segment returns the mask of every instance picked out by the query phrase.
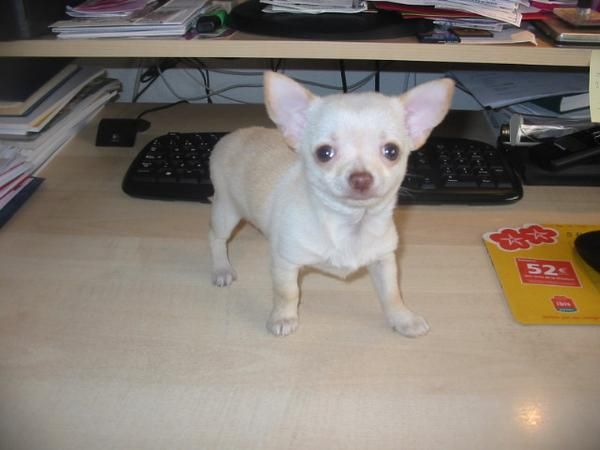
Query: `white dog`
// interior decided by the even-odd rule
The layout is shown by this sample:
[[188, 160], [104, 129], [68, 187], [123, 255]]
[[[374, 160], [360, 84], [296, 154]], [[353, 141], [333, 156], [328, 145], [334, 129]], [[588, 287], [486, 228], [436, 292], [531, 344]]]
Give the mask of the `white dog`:
[[278, 129], [256, 127], [237, 130], [222, 138], [213, 151], [210, 162], [211, 177], [215, 189], [209, 238], [213, 262], [213, 283], [218, 286], [229, 286], [237, 277], [227, 256], [227, 241], [240, 219], [246, 219], [258, 228], [270, 241], [274, 305], [266, 326], [273, 334], [283, 336], [294, 332], [298, 325], [299, 285], [298, 277], [301, 267], [312, 266], [337, 275], [345, 276], [364, 266], [368, 267], [385, 314], [392, 327], [404, 336], [415, 337], [427, 333], [429, 326], [423, 318], [411, 312], [404, 304], [399, 291], [395, 251], [398, 241], [393, 215], [399, 189], [405, 174], [409, 153], [423, 145], [434, 127], [440, 123], [450, 107], [454, 84], [450, 79], [435, 80], [418, 86], [399, 97], [387, 97], [378, 93], [345, 94], [317, 97], [286, 76], [268, 71], [265, 75], [265, 98], [268, 114]]

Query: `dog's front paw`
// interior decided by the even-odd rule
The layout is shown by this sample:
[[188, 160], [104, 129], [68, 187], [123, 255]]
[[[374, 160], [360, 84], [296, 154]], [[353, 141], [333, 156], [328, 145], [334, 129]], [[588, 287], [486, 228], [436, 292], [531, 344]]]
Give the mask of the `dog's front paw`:
[[215, 269], [212, 275], [212, 282], [215, 286], [220, 287], [225, 287], [231, 285], [237, 278], [237, 274], [233, 269], [229, 268], [225, 268], [221, 269]]
[[295, 332], [298, 326], [298, 316], [286, 317], [274, 317], [275, 315], [273, 313], [267, 323], [267, 328], [270, 332], [276, 336], [286, 336], [291, 334]]
[[395, 331], [406, 337], [410, 337], [412, 338], [421, 336], [427, 334], [430, 328], [428, 324], [424, 318], [409, 311], [405, 311], [394, 314], [390, 318], [390, 322]]

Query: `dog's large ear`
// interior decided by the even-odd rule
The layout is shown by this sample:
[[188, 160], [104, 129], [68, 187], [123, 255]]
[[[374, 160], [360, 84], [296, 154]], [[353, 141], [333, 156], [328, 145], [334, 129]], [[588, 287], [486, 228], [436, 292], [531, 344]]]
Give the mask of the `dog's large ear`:
[[409, 134], [412, 140], [414, 149], [420, 148], [425, 142], [429, 136], [433, 128], [439, 124], [446, 115], [451, 105], [454, 88], [454, 83], [451, 79], [443, 78], [419, 85], [402, 95], [400, 99], [404, 106], [406, 117], [406, 126]]
[[273, 72], [265, 72], [264, 80], [265, 92], [265, 102], [269, 116], [283, 134], [286, 141], [293, 149], [297, 148], [303, 135], [306, 123], [306, 115], [309, 107], [315, 96], [299, 84], [286, 76]]

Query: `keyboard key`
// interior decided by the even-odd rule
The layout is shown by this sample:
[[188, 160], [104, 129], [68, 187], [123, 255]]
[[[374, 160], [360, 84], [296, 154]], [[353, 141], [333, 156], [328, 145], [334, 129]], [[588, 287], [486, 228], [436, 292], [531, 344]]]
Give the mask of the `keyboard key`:
[[403, 184], [404, 187], [410, 189], [417, 189], [421, 187], [422, 181], [422, 177], [416, 175], [408, 174], [405, 177]]
[[443, 184], [445, 187], [452, 188], [477, 187], [477, 179], [473, 176], [468, 176], [460, 175], [458, 176], [450, 176], [445, 178]]
[[177, 177], [174, 170], [170, 169], [160, 169], [157, 173], [158, 182], [161, 183], [176, 183], [177, 181]]
[[149, 169], [139, 168], [133, 172], [132, 176], [135, 181], [145, 183], [151, 182], [155, 182], [156, 178], [155, 178], [153, 170]]
[[491, 189], [496, 188], [496, 184], [492, 178], [486, 177], [482, 177], [478, 179], [479, 185], [482, 188], [487, 189]]

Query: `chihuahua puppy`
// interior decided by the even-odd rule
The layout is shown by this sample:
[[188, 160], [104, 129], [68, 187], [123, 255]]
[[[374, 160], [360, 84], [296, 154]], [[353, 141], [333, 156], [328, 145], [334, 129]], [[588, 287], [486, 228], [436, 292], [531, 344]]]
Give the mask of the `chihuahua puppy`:
[[425, 320], [408, 309], [401, 298], [397, 276], [396, 250], [398, 239], [393, 217], [398, 191], [405, 175], [409, 153], [423, 145], [434, 127], [441, 122], [450, 106], [455, 83], [448, 79], [435, 80], [418, 86], [398, 97], [387, 97], [378, 93], [341, 94], [317, 97], [288, 77], [268, 71], [265, 75], [265, 101], [268, 113], [278, 129], [254, 127], [237, 130], [223, 137], [216, 146], [210, 159], [210, 173], [215, 190], [209, 236], [213, 265], [212, 281], [217, 286], [229, 286], [237, 277], [227, 255], [227, 242], [234, 228], [243, 218], [254, 225], [270, 240], [273, 289], [273, 308], [267, 323], [268, 330], [280, 337], [294, 332], [298, 325], [299, 288], [298, 279], [300, 269], [308, 265], [336, 275], [345, 276], [367, 265], [388, 323], [403, 336], [416, 337], [427, 333], [429, 326]]

